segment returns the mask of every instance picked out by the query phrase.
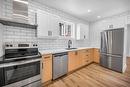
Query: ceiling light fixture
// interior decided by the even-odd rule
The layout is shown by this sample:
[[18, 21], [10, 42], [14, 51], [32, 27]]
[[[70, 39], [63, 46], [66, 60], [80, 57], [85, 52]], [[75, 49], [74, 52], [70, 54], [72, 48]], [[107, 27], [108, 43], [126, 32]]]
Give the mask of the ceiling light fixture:
[[19, 2], [24, 4], [28, 4], [28, 2], [26, 1], [19, 0], [15, 0], [13, 1]]
[[90, 8], [89, 10], [88, 8], [88, 12], [91, 12]]
[[97, 16], [97, 18], [101, 18], [101, 16]]

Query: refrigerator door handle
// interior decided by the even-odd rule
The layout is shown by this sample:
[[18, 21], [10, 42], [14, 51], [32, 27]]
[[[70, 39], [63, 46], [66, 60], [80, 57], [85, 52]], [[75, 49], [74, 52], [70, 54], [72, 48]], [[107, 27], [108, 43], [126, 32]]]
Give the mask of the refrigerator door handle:
[[108, 38], [107, 42], [108, 40], [107, 49], [108, 47], [108, 52], [106, 53], [112, 53], [112, 31], [108, 31]]
[[115, 55], [110, 55], [113, 57], [121, 57], [123, 56]]
[[107, 51], [107, 50], [108, 46], [107, 48], [108, 44], [107, 40], [108, 38], [107, 37], [107, 33], [105, 32], [101, 32], [101, 44], [100, 48], [101, 46], [100, 52], [102, 53], [106, 53]]
[[115, 55], [102, 53], [101, 54], [113, 57], [123, 57], [119, 55]]
[[106, 42], [105, 40], [106, 44], [106, 52], [108, 48], [108, 42], [107, 33], [105, 31], [105, 37], [104, 35]]
[[105, 53], [101, 53], [101, 55], [108, 55]]

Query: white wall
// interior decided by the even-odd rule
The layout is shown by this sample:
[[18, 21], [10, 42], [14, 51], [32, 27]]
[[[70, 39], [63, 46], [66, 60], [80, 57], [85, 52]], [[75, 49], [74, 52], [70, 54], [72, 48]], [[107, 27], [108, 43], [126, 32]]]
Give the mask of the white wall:
[[126, 24], [130, 23], [129, 21], [130, 19], [130, 16], [128, 20], [128, 16], [130, 15], [130, 12], [125, 12], [117, 15], [116, 15], [106, 18], [103, 19], [98, 21], [92, 22], [90, 24], [90, 38], [91, 42], [90, 40], [92, 46], [96, 46], [95, 45], [99, 47], [100, 47], [100, 32], [104, 30], [109, 29], [108, 25], [109, 27], [109, 25], [113, 25], [114, 28], [125, 27], [126, 25]]

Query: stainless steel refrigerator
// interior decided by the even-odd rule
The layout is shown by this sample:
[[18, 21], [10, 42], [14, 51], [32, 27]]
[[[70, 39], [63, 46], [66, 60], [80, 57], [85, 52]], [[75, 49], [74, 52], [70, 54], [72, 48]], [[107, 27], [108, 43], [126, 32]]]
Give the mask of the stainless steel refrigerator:
[[104, 66], [104, 67], [120, 72], [124, 71], [123, 70], [123, 61], [124, 45], [124, 28], [120, 28], [118, 29], [106, 30], [102, 32], [101, 33], [101, 46], [100, 53], [101, 51], [100, 65]]

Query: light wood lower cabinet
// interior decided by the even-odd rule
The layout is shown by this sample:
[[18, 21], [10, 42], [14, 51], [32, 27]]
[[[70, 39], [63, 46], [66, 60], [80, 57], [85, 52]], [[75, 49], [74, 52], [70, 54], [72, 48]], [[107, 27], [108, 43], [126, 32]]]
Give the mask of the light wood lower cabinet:
[[[91, 63], [94, 62], [99, 63], [100, 57], [99, 49], [91, 48], [93, 49], [85, 49], [76, 51], [72, 51], [68, 52], [68, 72], [74, 71], [75, 70], [81, 67]], [[48, 81], [52, 80], [52, 54], [46, 54], [48, 55], [44, 55], [42, 56], [41, 65], [41, 79], [42, 83], [48, 82]]]
[[48, 55], [44, 55], [42, 56], [41, 67], [41, 78], [42, 76], [41, 80], [43, 84], [44, 83], [48, 81], [52, 80], [52, 54], [46, 54]]
[[90, 62], [93, 62], [94, 60], [94, 49], [89, 49], [89, 54]]
[[92, 62], [93, 62], [93, 49], [83, 49], [85, 50], [81, 50], [81, 54], [83, 59], [83, 66], [88, 64]]
[[94, 48], [94, 62], [96, 63], [100, 63], [100, 54], [99, 49]]
[[77, 67], [77, 62], [78, 64], [77, 60], [78, 52], [76, 51], [71, 51], [73, 52], [68, 52], [68, 72], [75, 70]]
[[79, 68], [83, 66], [83, 58], [81, 54], [82, 54], [81, 50], [80, 50], [78, 51], [77, 52], [77, 61], [76, 59], [77, 63], [76, 62], [77, 66], [76, 68]]
[[83, 49], [85, 50], [80, 50], [76, 51], [68, 52], [68, 72], [75, 70], [79, 68], [92, 62], [93, 62], [93, 49]]

